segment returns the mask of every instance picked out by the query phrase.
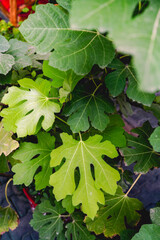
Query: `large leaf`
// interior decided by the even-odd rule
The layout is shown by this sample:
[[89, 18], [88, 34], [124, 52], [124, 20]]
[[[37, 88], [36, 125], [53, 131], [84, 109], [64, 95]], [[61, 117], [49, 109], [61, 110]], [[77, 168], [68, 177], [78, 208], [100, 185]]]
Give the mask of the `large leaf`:
[[1, 234], [10, 230], [14, 230], [18, 225], [18, 217], [15, 211], [9, 206], [4, 208], [0, 207], [0, 234]]
[[95, 240], [95, 236], [90, 233], [83, 224], [84, 224], [83, 221], [83, 215], [80, 213], [74, 213], [72, 216], [73, 221], [70, 223], [66, 225], [67, 230], [65, 234], [65, 235], [67, 238], [67, 240], [77, 239], [78, 240]]
[[[111, 167], [102, 159], [102, 155], [106, 155], [112, 158], [117, 157], [118, 154], [114, 146], [108, 141], [101, 142], [102, 136], [97, 135], [90, 137], [85, 141], [79, 140], [81, 141], [74, 140], [72, 137], [65, 133], [61, 133], [61, 137], [64, 144], [51, 152], [51, 166], [54, 167], [60, 165], [64, 157], [66, 159], [64, 164], [60, 168], [60, 169], [51, 175], [50, 184], [54, 187], [53, 192], [57, 200], [58, 201], [65, 198], [68, 195], [73, 195], [72, 201], [74, 206], [82, 203], [82, 208], [83, 212], [87, 214], [90, 218], [94, 218], [98, 208], [97, 202], [104, 204], [104, 195], [100, 189], [102, 189], [106, 192], [111, 194], [115, 194], [117, 186], [116, 182], [120, 179], [119, 174], [116, 170]], [[74, 174], [77, 167], [79, 168], [80, 174], [80, 180], [78, 186], [76, 186]], [[92, 175], [91, 169], [91, 165], [94, 165], [94, 169], [95, 181]]]
[[160, 207], [157, 207], [150, 209], [150, 216], [152, 223], [160, 226]]
[[[160, 4], [159, 0], [150, 1], [148, 8], [141, 14], [133, 18], [133, 13], [135, 9], [136, 5], [139, 1], [137, 0], [120, 0], [88, 0], [87, 2], [84, 0], [77, 0], [73, 2], [71, 17], [71, 25], [73, 29], [78, 28], [97, 29], [101, 32], [110, 32], [110, 36], [114, 41], [117, 47], [118, 51], [127, 53], [133, 55], [134, 61], [134, 65], [136, 68], [140, 82], [140, 86], [141, 90], [145, 91], [152, 92], [159, 90], [160, 86], [159, 80], [159, 67], [160, 55], [156, 53], [159, 52], [160, 36], [159, 20], [160, 18]], [[116, 20], [118, 15], [118, 21]]]
[[[91, 69], [94, 64], [98, 64], [102, 69], [110, 63], [114, 56], [114, 50], [111, 41], [104, 36], [100, 34], [96, 31], [76, 30], [70, 29], [69, 24], [69, 18], [68, 13], [59, 7], [52, 4], [46, 4], [37, 6], [35, 14], [30, 15], [28, 19], [21, 24], [20, 30], [22, 34], [27, 41], [33, 45], [37, 47], [37, 51], [40, 53], [46, 53], [50, 51], [54, 48], [56, 50], [51, 54], [49, 64], [54, 67], [64, 71], [71, 69], [79, 75], [84, 75], [88, 73]], [[48, 39], [50, 39], [49, 44]]]
[[9, 43], [4, 36], [0, 35], [0, 50], [1, 54], [3, 52], [5, 52], [9, 49], [10, 45]]
[[121, 188], [122, 187], [118, 187], [116, 194], [114, 196], [108, 195], [110, 194], [105, 194], [105, 206], [102, 206], [98, 212], [94, 220], [93, 221], [87, 217], [85, 221], [87, 225], [87, 227], [90, 231], [94, 231], [97, 235], [102, 233], [107, 237], [111, 237], [118, 234], [118, 235], [125, 229], [126, 229], [127, 225], [132, 226], [132, 227], [137, 224], [137, 223], [140, 219], [140, 215], [137, 211], [141, 210], [143, 207], [142, 203], [137, 199], [131, 198], [130, 198], [124, 194]]
[[149, 141], [155, 151], [160, 152], [160, 127], [158, 127], [155, 129], [154, 130], [149, 139]]
[[12, 68], [12, 67], [15, 63], [14, 57], [8, 54], [1, 54], [0, 52], [0, 74], [2, 74], [6, 75]]
[[22, 88], [15, 87], [11, 87], [8, 89], [8, 93], [3, 96], [2, 102], [9, 105], [9, 107], [2, 110], [0, 115], [5, 118], [3, 118], [3, 124], [5, 129], [9, 131], [17, 132], [19, 137], [23, 137], [29, 135], [35, 134], [37, 127], [38, 123], [41, 123], [42, 128], [46, 130], [51, 127], [54, 121], [55, 117], [54, 113], [60, 111], [60, 107], [57, 101], [50, 99], [49, 95], [51, 88], [51, 83], [48, 81], [40, 78], [36, 80], [36, 82], [30, 79], [24, 78], [26, 79], [19, 80], [18, 82]]
[[109, 118], [106, 113], [110, 113], [114, 111], [114, 108], [112, 103], [105, 97], [99, 94], [96, 94], [96, 89], [92, 91], [91, 85], [90, 88], [80, 89], [82, 88], [77, 87], [77, 88], [73, 94], [73, 98], [72, 101], [67, 104], [65, 110], [64, 108], [64, 113], [66, 116], [70, 116], [67, 122], [70, 126], [72, 131], [75, 133], [75, 132], [84, 131], [88, 130], [89, 126], [90, 126], [89, 121], [90, 120], [92, 126], [97, 129], [101, 131], [103, 131], [106, 127], [109, 122]]
[[141, 239], [149, 240], [160, 239], [160, 226], [153, 224], [146, 224], [142, 226], [139, 232], [140, 233], [138, 233], [131, 239], [134, 240], [143, 240]]
[[30, 222], [30, 224], [35, 230], [39, 232], [40, 240], [52, 240], [56, 239], [56, 237], [60, 235], [63, 229], [63, 222], [61, 219], [61, 214], [65, 212], [65, 210], [60, 206], [62, 205], [58, 204], [57, 205], [53, 207], [48, 200], [46, 200], [37, 206], [33, 214], [33, 218]]
[[137, 78], [134, 70], [132, 66], [127, 65], [123, 64], [120, 60], [116, 59], [114, 59], [114, 60], [108, 67], [115, 69], [116, 70], [109, 74], [108, 74], [105, 80], [106, 84], [106, 85], [113, 96], [118, 96], [124, 90], [126, 83], [126, 79], [128, 79], [128, 85], [126, 93], [129, 98], [140, 103], [142, 103], [145, 105], [151, 105], [155, 97], [155, 94], [147, 93], [139, 90], [138, 86], [139, 82]]
[[[20, 184], [25, 184], [27, 187], [33, 180], [34, 177], [35, 181], [36, 190], [39, 190], [44, 188], [49, 185], [49, 180], [51, 173], [52, 175], [52, 170], [50, 167], [50, 154], [54, 147], [55, 138], [47, 133], [43, 132], [42, 132], [37, 135], [38, 139], [38, 143], [37, 144], [26, 142], [25, 142], [21, 144], [19, 149], [14, 153], [13, 158], [22, 162], [17, 164], [12, 168], [12, 171], [16, 173], [15, 174], [13, 178], [15, 184], [19, 185]], [[41, 167], [41, 171], [35, 175], [36, 172], [39, 167]]]
[[2, 122], [0, 122], [0, 156], [3, 152], [5, 156], [9, 155], [12, 151], [19, 147], [19, 143], [15, 140], [12, 139], [12, 137], [13, 133], [11, 132], [6, 131], [3, 127]]
[[153, 130], [148, 122], [144, 124], [143, 127], [132, 130], [134, 133], [138, 134], [138, 137], [133, 136], [129, 134], [126, 134], [127, 140], [127, 147], [121, 149], [124, 156], [125, 162], [129, 165], [135, 162], [136, 162], [135, 166], [134, 167], [134, 171], [137, 172], [145, 173], [149, 171], [150, 168], [155, 167], [159, 167], [160, 165], [160, 161], [159, 154], [153, 150], [152, 146], [150, 144], [148, 139], [153, 131]]

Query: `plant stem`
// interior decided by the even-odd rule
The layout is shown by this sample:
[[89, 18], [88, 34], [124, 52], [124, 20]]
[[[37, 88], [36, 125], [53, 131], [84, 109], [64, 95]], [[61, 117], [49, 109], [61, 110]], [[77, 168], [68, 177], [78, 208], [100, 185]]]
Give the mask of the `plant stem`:
[[8, 207], [12, 206], [11, 205], [11, 203], [10, 203], [7, 195], [7, 191], [9, 183], [14, 179], [12, 177], [11, 180], [10, 178], [6, 184], [5, 189], [5, 197], [8, 204]]
[[137, 182], [141, 176], [142, 174], [141, 172], [131, 186], [125, 195], [125, 196], [129, 196], [128, 195]]
[[46, 97], [49, 99], [57, 99], [57, 100], [61, 98], [57, 97]]
[[69, 124], [65, 121], [56, 115], [55, 116], [55, 117], [64, 123], [69, 126]]
[[82, 141], [82, 136], [80, 132], [79, 133], [80, 141]]
[[142, 6], [142, 4], [140, 0], [139, 2], [139, 12], [141, 10]]
[[102, 84], [101, 82], [96, 88], [92, 94], [92, 96], [94, 96], [96, 92]]
[[60, 217], [65, 218], [66, 217], [70, 217], [70, 215], [60, 215]]

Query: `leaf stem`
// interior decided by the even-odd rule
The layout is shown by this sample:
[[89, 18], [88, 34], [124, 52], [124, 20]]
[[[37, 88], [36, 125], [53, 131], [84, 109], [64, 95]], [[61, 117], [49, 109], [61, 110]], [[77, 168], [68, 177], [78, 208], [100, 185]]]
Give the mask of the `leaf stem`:
[[60, 215], [60, 217], [65, 218], [66, 217], [70, 217], [70, 215]]
[[65, 121], [56, 115], [55, 116], [55, 117], [64, 123], [69, 126], [69, 124]]
[[80, 141], [82, 141], [82, 136], [80, 132], [79, 133]]
[[7, 191], [9, 183], [14, 179], [12, 177], [11, 180], [10, 178], [6, 184], [5, 189], [5, 197], [8, 204], [8, 208], [9, 206], [10, 208], [11, 204], [9, 200], [7, 195]]
[[102, 84], [101, 82], [96, 88], [92, 94], [92, 96], [94, 96], [96, 92]]
[[47, 99], [61, 99], [58, 97], [47, 97]]
[[137, 182], [141, 176], [142, 174], [141, 172], [131, 186], [125, 195], [125, 196], [129, 196], [128, 195]]

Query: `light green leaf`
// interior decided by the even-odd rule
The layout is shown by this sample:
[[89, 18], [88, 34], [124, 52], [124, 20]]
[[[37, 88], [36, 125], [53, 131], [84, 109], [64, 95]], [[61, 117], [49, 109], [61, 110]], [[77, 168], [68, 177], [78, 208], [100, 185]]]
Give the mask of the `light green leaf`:
[[152, 223], [160, 226], [160, 207], [154, 207], [156, 208], [151, 208], [150, 211], [150, 216]]
[[108, 195], [110, 194], [105, 194], [105, 206], [102, 206], [97, 213], [96, 217], [93, 221], [87, 217], [85, 221], [89, 230], [89, 231], [93, 231], [97, 234], [101, 234], [102, 233], [107, 237], [111, 237], [116, 235], [120, 235], [120, 231], [121, 233], [125, 228], [126, 230], [126, 224], [132, 227], [136, 225], [140, 219], [140, 215], [137, 211], [141, 210], [143, 207], [143, 205], [138, 199], [130, 198], [124, 194], [121, 188], [122, 187], [118, 187], [116, 194], [114, 196]]
[[155, 151], [160, 152], [160, 127], [158, 127], [155, 129], [154, 130], [150, 137], [149, 136], [149, 141]]
[[15, 63], [14, 57], [8, 54], [1, 54], [0, 52], [0, 74], [2, 74], [6, 75], [12, 68], [12, 67]]
[[3, 52], [5, 52], [9, 49], [10, 45], [9, 43], [4, 36], [0, 35], [0, 50], [1, 54]]
[[0, 124], [0, 156], [3, 152], [5, 156], [9, 155], [11, 152], [19, 147], [19, 143], [15, 140], [12, 139], [12, 137], [13, 133], [11, 132], [6, 131], [3, 127], [3, 125], [1, 121]]
[[114, 111], [114, 107], [110, 100], [103, 96], [99, 94], [95, 94], [98, 87], [96, 89], [92, 89], [91, 85], [90, 83], [90, 87], [81, 89], [80, 87], [77, 87], [73, 93], [73, 96], [72, 101], [67, 104], [64, 110], [64, 114], [69, 117], [67, 122], [70, 126], [71, 130], [75, 133], [75, 132], [84, 131], [88, 130], [89, 126], [90, 126], [89, 121], [90, 120], [92, 126], [97, 129], [101, 131], [103, 131], [106, 127], [109, 122], [109, 118], [106, 113], [111, 113]]
[[18, 217], [16, 213], [10, 206], [4, 208], [0, 207], [0, 234], [4, 234], [3, 233], [8, 231], [10, 230], [14, 230], [18, 225]]
[[141, 239], [149, 240], [153, 240], [158, 239], [156, 240], [160, 239], [160, 226], [158, 226], [154, 224], [146, 224], [142, 226], [139, 232], [140, 233], [138, 233], [131, 239], [134, 240], [143, 240]]
[[[71, 0], [64, 0], [66, 1], [62, 0], [57, 0], [56, 2], [60, 5], [65, 9], [69, 11], [70, 11], [71, 8]], [[73, 3], [74, 0], [72, 0]]]
[[[90, 218], [94, 218], [98, 209], [97, 202], [104, 204], [104, 195], [100, 189], [102, 189], [106, 192], [111, 194], [115, 194], [117, 186], [116, 182], [120, 179], [119, 174], [116, 170], [111, 167], [102, 159], [102, 155], [106, 155], [112, 158], [119, 156], [115, 147], [108, 141], [101, 142], [103, 136], [97, 135], [88, 138], [86, 141], [79, 140], [81, 141], [74, 140], [72, 137], [65, 133], [61, 133], [61, 137], [64, 144], [51, 152], [51, 166], [55, 167], [61, 164], [63, 158], [67, 159], [65, 162], [60, 168], [60, 169], [51, 175], [50, 184], [54, 187], [53, 192], [57, 200], [58, 201], [65, 198], [68, 195], [73, 195], [72, 202], [74, 206], [78, 205], [82, 202], [82, 211], [87, 214]], [[78, 186], [76, 187], [74, 175], [77, 167], [79, 168], [80, 174], [80, 180]], [[95, 181], [91, 172], [91, 163], [94, 167]]]
[[[55, 138], [47, 133], [43, 132], [42, 132], [37, 135], [38, 140], [37, 144], [26, 142], [25, 142], [21, 144], [19, 149], [14, 153], [13, 158], [17, 160], [20, 160], [22, 162], [13, 166], [12, 171], [16, 173], [15, 174], [13, 178], [14, 184], [25, 184], [27, 187], [33, 180], [34, 177], [35, 181], [36, 191], [44, 188], [49, 185], [49, 180], [51, 173], [52, 175], [52, 170], [50, 167], [50, 154], [53, 149], [54, 149], [55, 145]], [[35, 175], [36, 172], [39, 167], [41, 167], [41, 170]]]
[[60, 235], [63, 229], [63, 222], [61, 219], [61, 214], [65, 212], [65, 210], [61, 207], [59, 203], [57, 203], [57, 205], [53, 207], [48, 200], [43, 202], [37, 206], [33, 214], [33, 218], [30, 222], [30, 224], [34, 229], [35, 230], [39, 232], [40, 240], [52, 240], [56, 239], [57, 236]]
[[121, 150], [124, 156], [125, 163], [128, 165], [132, 164], [132, 163], [136, 162], [134, 169], [135, 172], [147, 173], [151, 167], [159, 167], [160, 165], [160, 161], [159, 154], [155, 152], [150, 144], [148, 139], [153, 131], [153, 130], [148, 122], [147, 122], [142, 126], [144, 127], [133, 129], [132, 132], [138, 134], [138, 137], [133, 136], [129, 134], [126, 134], [127, 142], [127, 146], [126, 148], [122, 148]]
[[[133, 13], [136, 7], [136, 4], [140, 1], [136, 0], [120, 0], [88, 0], [87, 2], [84, 0], [77, 0], [73, 2], [71, 14], [71, 27], [74, 29], [80, 28], [95, 29], [99, 30], [101, 32], [109, 32], [109, 35], [114, 41], [118, 51], [133, 55], [134, 68], [136, 68], [140, 86], [140, 89], [147, 92], [154, 92], [160, 89], [159, 76], [159, 67], [160, 55], [156, 53], [159, 52], [160, 36], [160, 29], [159, 25], [160, 13], [160, 4], [159, 0], [151, 1], [150, 0], [149, 5], [145, 11], [133, 18]], [[116, 20], [118, 15], [118, 21]]]
[[[40, 53], [46, 53], [50, 51], [54, 48], [55, 50], [51, 55], [49, 61], [49, 65], [64, 71], [71, 69], [78, 75], [84, 75], [88, 73], [91, 69], [94, 64], [98, 64], [102, 68], [106, 67], [112, 60], [115, 54], [113, 46], [111, 41], [104, 36], [94, 31], [78, 30], [74, 30], [69, 27], [69, 17], [67, 12], [57, 6], [51, 4], [37, 6], [36, 13], [29, 16], [27, 20], [23, 22], [20, 28], [21, 33], [28, 42], [37, 47], [37, 51]], [[51, 41], [48, 44], [48, 39]]]
[[74, 212], [75, 208], [72, 203], [72, 197], [73, 196], [70, 195], [66, 196], [66, 198], [62, 200], [62, 205], [66, 210], [69, 214], [70, 212], [70, 214]]
[[[55, 117], [54, 112], [60, 112], [60, 107], [57, 101], [58, 100], [50, 99], [49, 93], [51, 90], [51, 83], [48, 81], [40, 78], [35, 81], [27, 78], [23, 79], [18, 81], [18, 82], [22, 88], [20, 88], [13, 86], [8, 89], [8, 93], [4, 95], [3, 100], [2, 98], [2, 103], [10, 105], [9, 107], [2, 110], [0, 115], [5, 118], [3, 118], [3, 123], [5, 130], [10, 131], [17, 132], [18, 136], [21, 137], [34, 134], [36, 133], [38, 123], [40, 123], [45, 131], [46, 130], [51, 127], [54, 121]], [[55, 96], [50, 96], [53, 97]]]
[[76, 239], [79, 240], [95, 240], [95, 236], [90, 233], [83, 224], [84, 224], [83, 221], [83, 215], [80, 213], [74, 213], [72, 216], [73, 221], [70, 223], [66, 225], [67, 230], [65, 234], [65, 235], [67, 239], [68, 240]]

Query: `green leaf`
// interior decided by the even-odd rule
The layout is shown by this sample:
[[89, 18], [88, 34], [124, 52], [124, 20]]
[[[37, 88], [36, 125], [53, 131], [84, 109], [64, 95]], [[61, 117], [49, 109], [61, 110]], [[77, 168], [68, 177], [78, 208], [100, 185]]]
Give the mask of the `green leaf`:
[[[57, 3], [60, 5], [65, 9], [69, 11], [70, 11], [71, 7], [71, 0], [65, 0], [66, 1], [62, 0], [57, 0]], [[72, 0], [73, 1], [75, 0]]]
[[[55, 145], [55, 138], [49, 134], [44, 132], [40, 132], [37, 136], [38, 140], [37, 144], [26, 142], [25, 142], [21, 144], [19, 149], [14, 153], [13, 158], [22, 162], [13, 166], [12, 171], [16, 173], [15, 174], [13, 178], [15, 184], [19, 185], [20, 184], [25, 184], [27, 187], [33, 180], [34, 177], [35, 181], [36, 191], [44, 188], [49, 185], [49, 180], [51, 173], [52, 175], [52, 170], [50, 167], [50, 154], [53, 149]], [[41, 166], [41, 170], [35, 175], [36, 171], [40, 168]]]
[[4, 74], [6, 75], [12, 68], [12, 67], [15, 63], [14, 57], [8, 54], [1, 54], [0, 52], [0, 74]]
[[135, 234], [135, 230], [127, 229], [123, 231], [122, 231], [120, 235], [120, 240], [131, 240], [132, 238]]
[[9, 168], [7, 159], [5, 155], [3, 153], [0, 157], [0, 173], [5, 173], [9, 171], [10, 169]]
[[4, 36], [0, 35], [0, 50], [1, 54], [3, 52], [5, 52], [9, 49], [10, 45], [9, 43]]
[[66, 196], [66, 198], [62, 200], [62, 205], [66, 210], [69, 214], [70, 212], [70, 214], [74, 212], [75, 208], [72, 203], [72, 197], [73, 196], [70, 195]]
[[[111, 41], [104, 36], [94, 31], [78, 30], [74, 30], [69, 27], [69, 16], [67, 12], [57, 6], [51, 4], [37, 6], [36, 13], [29, 16], [27, 20], [23, 22], [20, 28], [21, 33], [28, 42], [37, 47], [37, 51], [40, 53], [46, 53], [50, 51], [54, 48], [55, 50], [51, 55], [49, 61], [49, 65], [64, 71], [71, 69], [78, 75], [84, 75], [88, 73], [91, 69], [94, 64], [98, 64], [102, 68], [106, 67], [112, 60], [114, 56], [115, 52]], [[49, 45], [48, 43], [48, 39], [50, 39]]]
[[[118, 171], [109, 166], [102, 158], [102, 155], [106, 155], [112, 158], [117, 157], [118, 154], [114, 146], [108, 141], [101, 142], [103, 136], [95, 135], [94, 137], [90, 137], [85, 141], [79, 140], [81, 141], [74, 140], [72, 137], [65, 133], [61, 133], [61, 137], [64, 144], [51, 152], [51, 166], [55, 167], [61, 164], [63, 158], [66, 159], [64, 164], [60, 168], [60, 169], [51, 175], [50, 184], [54, 187], [53, 192], [57, 200], [58, 201], [65, 198], [68, 195], [73, 195], [72, 202], [74, 206], [78, 205], [82, 202], [82, 211], [87, 214], [90, 218], [94, 218], [98, 209], [97, 202], [104, 204], [104, 195], [100, 189], [102, 189], [106, 192], [111, 194], [115, 194], [117, 186], [116, 182], [120, 179]], [[77, 167], [79, 168], [80, 174], [80, 180], [77, 187], [76, 187], [74, 174]], [[95, 181], [91, 172], [91, 163], [94, 167]]]
[[66, 225], [67, 230], [65, 235], [67, 238], [67, 240], [77, 239], [80, 240], [95, 240], [95, 236], [90, 233], [83, 224], [83, 215], [80, 213], [74, 213], [72, 216], [73, 221], [70, 223]]
[[124, 128], [124, 123], [122, 119], [119, 114], [115, 114], [110, 116], [110, 120], [109, 124], [108, 124], [106, 129], [102, 132], [103, 140], [107, 140], [111, 141], [111, 143], [117, 147], [125, 147], [126, 145], [126, 139], [124, 135], [124, 131], [125, 133], [123, 126]]
[[3, 152], [5, 156], [9, 155], [11, 152], [19, 147], [19, 143], [15, 140], [12, 139], [12, 137], [13, 133], [11, 132], [7, 132], [3, 127], [3, 125], [1, 121], [0, 124], [0, 156]]
[[57, 203], [56, 206], [53, 207], [47, 199], [37, 206], [33, 214], [33, 218], [30, 222], [30, 224], [34, 229], [35, 230], [39, 232], [40, 240], [44, 240], [46, 239], [53, 240], [59, 235], [60, 235], [63, 229], [63, 222], [61, 219], [61, 214], [65, 212], [65, 211], [61, 206], [61, 205]]
[[131, 239], [134, 240], [140, 240], [144, 239], [147, 240], [158, 239], [156, 240], [160, 239], [160, 226], [158, 226], [154, 224], [146, 224], [142, 226], [139, 232], [140, 233], [138, 233]]
[[151, 208], [150, 211], [150, 216], [152, 223], [160, 226], [160, 207], [154, 207], [156, 208]]
[[138, 86], [139, 84], [139, 82], [137, 78], [134, 70], [131, 66], [123, 64], [120, 60], [116, 59], [114, 59], [112, 63], [107, 67], [111, 68], [116, 70], [107, 75], [105, 80], [106, 86], [109, 90], [112, 95], [114, 96], [118, 96], [124, 90], [126, 83], [126, 79], [128, 79], [128, 85], [126, 93], [129, 98], [140, 103], [142, 103], [149, 106], [151, 105], [155, 97], [155, 94], [147, 93], [139, 90]]
[[45, 130], [49, 129], [52, 125], [54, 121], [55, 117], [54, 112], [60, 112], [60, 107], [57, 100], [50, 100], [49, 93], [51, 90], [51, 83], [46, 80], [38, 78], [36, 82], [27, 78], [23, 79], [18, 81], [18, 82], [22, 88], [20, 88], [13, 86], [8, 89], [8, 93], [4, 95], [3, 100], [2, 98], [2, 103], [10, 105], [9, 107], [2, 110], [0, 115], [5, 118], [3, 118], [3, 123], [5, 130], [10, 131], [17, 132], [18, 136], [21, 137], [34, 134], [36, 133], [38, 123], [41, 123], [43, 129]]
[[[159, 80], [159, 67], [160, 55], [156, 53], [159, 51], [160, 35], [159, 21], [160, 15], [160, 5], [159, 0], [151, 1], [150, 0], [149, 5], [145, 11], [133, 18], [133, 13], [135, 9], [136, 5], [139, 1], [137, 0], [130, 0], [132, 1], [124, 0], [121, 1], [117, 0], [88, 0], [87, 2], [84, 0], [77, 0], [73, 2], [71, 14], [71, 26], [73, 29], [78, 28], [96, 29], [102, 32], [110, 32], [110, 36], [113, 40], [119, 52], [123, 52], [128, 54], [132, 54], [135, 68], [136, 67], [137, 72], [140, 86], [141, 90], [148, 92], [153, 92], [160, 89], [160, 85]], [[118, 15], [118, 21], [116, 20]]]
[[90, 126], [89, 121], [90, 120], [92, 126], [97, 129], [101, 131], [103, 131], [106, 127], [109, 122], [109, 118], [106, 113], [111, 113], [114, 111], [114, 107], [112, 103], [105, 97], [99, 94], [95, 94], [98, 87], [94, 90], [92, 92], [91, 85], [90, 88], [86, 89], [82, 89], [78, 86], [77, 88], [73, 94], [73, 98], [72, 101], [67, 104], [64, 110], [64, 114], [71, 117], [69, 117], [67, 122], [70, 126], [71, 130], [75, 133], [80, 131], [84, 131], [88, 130], [89, 126]]
[[116, 235], [120, 235], [120, 231], [121, 232], [127, 228], [126, 224], [132, 227], [136, 225], [140, 219], [140, 215], [137, 211], [141, 210], [143, 207], [142, 203], [137, 199], [131, 198], [130, 198], [124, 194], [121, 188], [122, 187], [118, 187], [116, 194], [114, 196], [108, 195], [110, 194], [105, 194], [105, 206], [102, 206], [97, 213], [96, 217], [93, 221], [87, 217], [85, 221], [89, 230], [89, 231], [93, 231], [97, 234], [101, 234], [102, 233], [107, 237], [111, 237]]
[[10, 206], [4, 208], [0, 207], [0, 234], [4, 234], [3, 233], [8, 231], [10, 230], [14, 230], [18, 225], [18, 217], [16, 213]]
[[160, 152], [160, 127], [156, 127], [158, 128], [154, 129], [153, 133], [150, 135], [149, 140], [150, 143], [155, 151]]
[[127, 147], [121, 149], [122, 153], [123, 153], [126, 164], [129, 165], [135, 162], [136, 162], [134, 169], [135, 172], [147, 173], [151, 167], [159, 167], [160, 165], [160, 163], [159, 154], [154, 151], [148, 140], [148, 139], [153, 131], [153, 130], [148, 122], [146, 122], [143, 126], [143, 127], [132, 130], [132, 132], [138, 134], [138, 137], [133, 136], [128, 134], [126, 134], [127, 142]]

